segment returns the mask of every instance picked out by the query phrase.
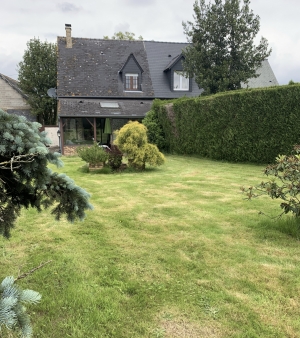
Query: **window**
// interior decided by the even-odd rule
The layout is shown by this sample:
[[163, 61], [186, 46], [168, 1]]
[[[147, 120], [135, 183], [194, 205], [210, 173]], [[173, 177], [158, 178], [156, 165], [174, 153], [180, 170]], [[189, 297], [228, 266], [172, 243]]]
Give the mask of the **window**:
[[116, 102], [100, 102], [100, 106], [103, 108], [119, 108], [119, 104]]
[[140, 90], [138, 88], [138, 74], [125, 73], [125, 90], [134, 91]]
[[181, 91], [188, 91], [189, 89], [189, 78], [185, 72], [181, 71], [174, 71], [174, 76], [173, 89], [176, 90]]

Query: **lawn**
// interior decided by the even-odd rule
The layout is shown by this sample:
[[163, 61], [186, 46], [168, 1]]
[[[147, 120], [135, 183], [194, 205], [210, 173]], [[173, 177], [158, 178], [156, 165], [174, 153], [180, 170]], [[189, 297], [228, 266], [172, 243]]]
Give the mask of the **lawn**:
[[51, 338], [148, 337], [196, 337], [299, 337], [300, 327], [300, 241], [300, 233], [294, 220], [286, 216], [278, 221], [258, 213], [261, 211], [273, 218], [280, 213], [279, 202], [263, 197], [250, 201], [245, 200], [240, 191], [240, 186], [254, 185], [265, 179], [262, 173], [263, 166], [226, 163], [182, 156], [167, 156], [165, 165], [156, 169], [148, 169], [141, 173], [127, 172], [112, 174], [88, 173], [79, 157], [62, 158], [66, 167], [54, 170], [67, 174], [90, 193], [94, 210], [89, 212], [84, 222], [68, 223], [64, 220], [56, 222], [48, 211], [38, 213], [32, 209], [23, 211], [9, 241], [0, 238], [1, 266], [1, 277], [26, 272], [44, 262], [53, 261], [17, 283], [23, 287], [39, 291], [43, 296], [40, 304], [27, 308], [31, 315], [35, 337]]

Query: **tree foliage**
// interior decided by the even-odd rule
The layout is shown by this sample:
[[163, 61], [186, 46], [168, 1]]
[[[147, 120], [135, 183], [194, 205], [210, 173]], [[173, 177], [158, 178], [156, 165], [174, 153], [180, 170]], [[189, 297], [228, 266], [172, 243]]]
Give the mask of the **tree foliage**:
[[18, 79], [20, 83], [20, 87], [24, 93], [28, 96], [28, 103], [30, 104], [32, 113], [38, 116], [38, 121], [47, 125], [53, 125], [57, 123], [57, 104], [56, 99], [48, 96], [47, 91], [48, 89], [56, 87], [57, 77], [57, 65], [56, 44], [40, 41], [37, 37], [28, 41], [27, 44], [27, 48], [24, 53], [23, 57], [23, 61], [20, 62], [18, 66], [19, 70]]
[[142, 122], [146, 126], [147, 130], [147, 133], [148, 141], [153, 144], [157, 145], [160, 151], [161, 150], [165, 150], [166, 146], [165, 135], [164, 133], [161, 125], [158, 118], [157, 111], [153, 110], [150, 110], [146, 115]]
[[19, 287], [14, 284], [15, 280], [13, 276], [9, 276], [4, 279], [0, 285], [0, 333], [1, 331], [1, 327], [5, 326], [9, 329], [14, 329], [18, 328], [21, 329], [22, 338], [28, 338], [32, 337], [32, 329], [29, 316], [26, 312], [25, 304], [35, 304], [39, 302], [42, 296], [37, 292], [30, 290], [23, 290]]
[[128, 159], [130, 165], [138, 169], [144, 169], [146, 163], [152, 166], [156, 166], [164, 164], [164, 155], [158, 150], [157, 146], [152, 144], [148, 143], [147, 136], [147, 128], [142, 124], [136, 121], [130, 121], [118, 131], [116, 133], [117, 137], [114, 143], [115, 143]]
[[60, 174], [53, 172], [47, 167], [48, 163], [52, 163], [62, 167], [62, 162], [59, 158], [59, 153], [49, 153], [46, 144], [52, 143], [46, 136], [45, 132], [39, 132], [40, 123], [34, 122], [28, 122], [25, 117], [21, 117], [6, 113], [0, 109], [0, 233], [5, 237], [9, 237], [15, 221], [23, 207], [33, 207], [40, 211], [44, 208], [53, 206], [52, 213], [58, 221], [62, 215], [66, 215], [68, 220], [71, 222], [78, 218], [83, 219], [85, 215], [85, 210], [93, 208], [89, 202], [89, 194], [84, 190], [74, 184], [74, 181], [64, 174]]
[[274, 177], [266, 182], [261, 182], [258, 186], [246, 188], [242, 187], [242, 191], [246, 194], [248, 199], [249, 199], [263, 195], [267, 195], [273, 199], [282, 199], [280, 206], [284, 213], [286, 214], [291, 212], [295, 217], [300, 217], [300, 145], [295, 145], [293, 154], [287, 155], [280, 155], [276, 158], [275, 163], [267, 166], [264, 170], [264, 174], [268, 176], [272, 176]]
[[140, 36], [136, 39], [135, 37], [135, 33], [129, 32], [128, 31], [122, 32], [121, 31], [114, 33], [114, 35], [110, 38], [108, 37], [110, 36], [104, 36], [103, 39], [107, 40], [111, 39], [114, 40], [128, 40], [132, 41], [137, 40], [143, 40], [143, 38], [144, 37]]
[[194, 3], [194, 22], [183, 23], [184, 31], [190, 44], [183, 53], [185, 57], [184, 68], [191, 76], [195, 76], [195, 80], [200, 88], [204, 89], [206, 94], [212, 94], [223, 91], [233, 90], [241, 88], [241, 83], [246, 83], [250, 78], [254, 78], [260, 76], [256, 72], [263, 62], [271, 53], [271, 49], [268, 50], [268, 43], [266, 39], [262, 37], [258, 45], [255, 47], [254, 40], [259, 31], [260, 25], [260, 18], [249, 8], [250, 0], [214, 0], [214, 3], [205, 4], [205, 0], [200, 0]]

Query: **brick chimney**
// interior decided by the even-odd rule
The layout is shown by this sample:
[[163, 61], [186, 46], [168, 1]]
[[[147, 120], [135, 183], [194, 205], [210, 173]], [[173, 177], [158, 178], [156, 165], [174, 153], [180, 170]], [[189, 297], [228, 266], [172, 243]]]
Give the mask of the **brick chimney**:
[[71, 24], [65, 24], [66, 36], [66, 48], [72, 48], [72, 44], [71, 29]]

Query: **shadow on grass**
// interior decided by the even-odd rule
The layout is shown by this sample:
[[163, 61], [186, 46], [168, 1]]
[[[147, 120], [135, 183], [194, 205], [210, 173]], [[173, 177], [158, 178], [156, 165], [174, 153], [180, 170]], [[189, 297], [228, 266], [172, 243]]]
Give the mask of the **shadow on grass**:
[[276, 233], [279, 234], [279, 233], [284, 234], [297, 240], [300, 240], [300, 218], [298, 218], [291, 216], [284, 215], [280, 218], [274, 219], [267, 218], [266, 216], [262, 216], [264, 217], [257, 225], [257, 229], [260, 233], [263, 232], [265, 236], [267, 230], [268, 234], [268, 237], [272, 234], [276, 236]]
[[148, 173], [157, 171], [157, 168], [155, 167], [148, 167], [143, 170], [138, 170], [132, 167], [127, 167], [126, 169], [118, 170], [112, 170], [111, 168], [107, 167], [105, 167], [101, 169], [90, 171], [88, 167], [88, 165], [84, 165], [78, 168], [77, 167], [77, 171], [81, 173], [85, 173], [93, 175], [98, 174], [119, 174], [121, 173], [132, 174], [130, 173], [135, 174]]

